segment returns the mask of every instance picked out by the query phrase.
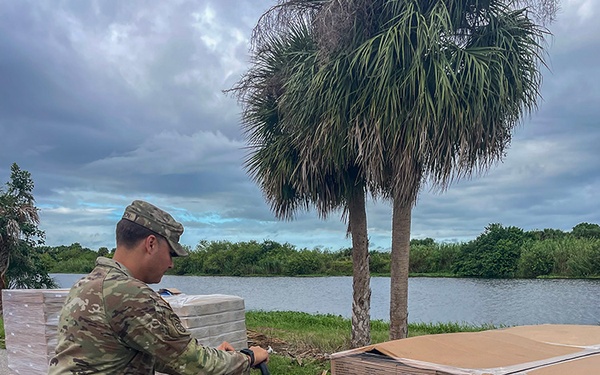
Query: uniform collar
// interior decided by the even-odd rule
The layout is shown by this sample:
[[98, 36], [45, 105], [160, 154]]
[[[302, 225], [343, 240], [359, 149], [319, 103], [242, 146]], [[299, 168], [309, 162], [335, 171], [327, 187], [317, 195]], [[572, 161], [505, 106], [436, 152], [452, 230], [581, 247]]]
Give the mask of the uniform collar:
[[103, 266], [117, 269], [131, 277], [134, 277], [128, 268], [123, 265], [120, 263], [112, 259], [104, 257], [98, 257], [96, 260], [96, 265], [99, 266]]

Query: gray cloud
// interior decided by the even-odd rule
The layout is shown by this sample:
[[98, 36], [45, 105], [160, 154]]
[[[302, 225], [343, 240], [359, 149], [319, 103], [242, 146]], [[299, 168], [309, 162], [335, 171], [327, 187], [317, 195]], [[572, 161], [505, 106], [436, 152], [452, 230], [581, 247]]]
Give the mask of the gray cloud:
[[[239, 127], [240, 109], [235, 100], [221, 91], [233, 86], [247, 67], [250, 32], [261, 14], [275, 2], [184, 0], [176, 2], [92, 1], [0, 0], [0, 181], [7, 181], [12, 161], [31, 172], [36, 185], [35, 194], [49, 246], [76, 243], [93, 248], [114, 246], [114, 224], [132, 199], [146, 199], [172, 212], [187, 227], [182, 241], [194, 247], [200, 239], [241, 241], [270, 239], [308, 247], [320, 246], [335, 249], [351, 245], [338, 212], [324, 222], [313, 212], [300, 212], [292, 222], [276, 220], [260, 191], [243, 170], [244, 138]], [[597, 2], [586, 0], [566, 0], [556, 23], [550, 26], [548, 69], [544, 71], [543, 98], [538, 109], [517, 129], [506, 159], [483, 175], [460, 181], [440, 195], [424, 190], [413, 212], [412, 237], [464, 241], [478, 236], [489, 223], [499, 222], [528, 230], [550, 228], [568, 230], [581, 221], [600, 223], [600, 208], [596, 196], [600, 188], [598, 105], [600, 98], [598, 60], [600, 45]], [[390, 245], [391, 212], [389, 202], [379, 201], [368, 203], [369, 234], [372, 246], [386, 250]]]

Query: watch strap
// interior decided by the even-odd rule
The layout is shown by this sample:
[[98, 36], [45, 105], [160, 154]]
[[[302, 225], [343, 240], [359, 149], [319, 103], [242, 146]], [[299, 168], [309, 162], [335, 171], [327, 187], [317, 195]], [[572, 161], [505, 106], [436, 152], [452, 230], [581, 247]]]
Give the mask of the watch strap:
[[245, 348], [241, 350], [240, 351], [240, 352], [248, 356], [249, 356], [250, 360], [250, 367], [252, 367], [254, 365], [255, 359], [253, 351], [249, 349]]

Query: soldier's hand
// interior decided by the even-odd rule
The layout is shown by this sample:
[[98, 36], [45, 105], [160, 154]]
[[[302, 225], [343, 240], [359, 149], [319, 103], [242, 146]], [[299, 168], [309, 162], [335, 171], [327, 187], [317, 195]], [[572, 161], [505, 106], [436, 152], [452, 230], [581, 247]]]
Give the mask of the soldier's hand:
[[253, 346], [249, 348], [254, 354], [254, 361], [253, 366], [256, 366], [263, 362], [268, 362], [269, 356], [267, 350], [257, 346]]
[[235, 350], [228, 342], [224, 342], [220, 344], [216, 349], [226, 351], [235, 351]]

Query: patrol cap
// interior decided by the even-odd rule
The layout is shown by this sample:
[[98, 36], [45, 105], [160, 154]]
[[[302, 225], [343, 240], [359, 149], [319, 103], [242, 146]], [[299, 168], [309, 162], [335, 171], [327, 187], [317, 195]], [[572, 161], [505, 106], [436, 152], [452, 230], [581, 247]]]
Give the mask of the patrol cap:
[[139, 200], [135, 200], [126, 208], [122, 218], [136, 223], [166, 238], [170, 246], [177, 256], [189, 256], [188, 252], [179, 244], [180, 237], [184, 230], [183, 225], [173, 219], [170, 214], [147, 202]]

